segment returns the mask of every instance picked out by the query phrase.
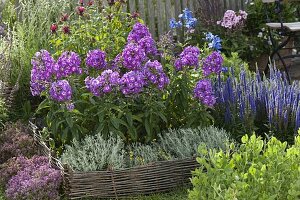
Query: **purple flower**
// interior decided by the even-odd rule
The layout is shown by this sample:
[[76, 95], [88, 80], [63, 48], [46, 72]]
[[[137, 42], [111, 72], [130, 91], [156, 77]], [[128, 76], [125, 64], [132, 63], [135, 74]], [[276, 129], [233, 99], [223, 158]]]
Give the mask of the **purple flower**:
[[45, 50], [40, 50], [42, 51], [37, 52], [31, 61], [32, 66], [31, 75], [31, 79], [30, 83], [31, 87], [30, 87], [32, 95], [36, 96], [40, 95], [42, 91], [44, 91], [51, 80], [53, 72], [53, 68], [55, 64], [55, 60], [52, 57], [49, 52]]
[[74, 103], [67, 103], [66, 106], [66, 108], [70, 111], [74, 110], [75, 108], [75, 107]]
[[169, 83], [170, 81], [167, 75], [164, 73], [162, 65], [156, 60], [154, 61], [149, 61], [145, 64], [144, 73], [145, 77], [149, 80], [149, 82], [155, 85], [161, 90], [165, 88]]
[[16, 175], [11, 178], [7, 184], [6, 195], [9, 199], [15, 200], [22, 199], [30, 199], [34, 200], [43, 199], [48, 199], [59, 200], [59, 193], [58, 191], [62, 180], [61, 176], [60, 171], [53, 168], [50, 165], [47, 157], [36, 156], [31, 159], [25, 160], [23, 168], [18, 171]]
[[137, 70], [141, 68], [142, 67], [142, 63], [145, 61], [146, 57], [146, 55], [144, 49], [140, 47], [140, 46], [133, 43], [129, 43], [125, 48], [122, 53], [122, 57], [123, 65], [124, 67], [130, 70]]
[[124, 74], [120, 81], [121, 91], [124, 95], [136, 94], [141, 92], [146, 84], [145, 77], [143, 73], [139, 71], [131, 71], [125, 74]]
[[227, 29], [234, 29], [236, 28], [244, 25], [246, 19], [248, 14], [244, 11], [240, 10], [238, 14], [235, 11], [231, 10], [227, 10], [224, 14], [224, 16], [222, 20], [216, 23]]
[[158, 49], [157, 51], [156, 45], [154, 40], [151, 36], [147, 36], [145, 37], [140, 40], [139, 39], [138, 45], [142, 48], [143, 48], [147, 55], [149, 55], [154, 56], [158, 54]]
[[222, 70], [223, 58], [221, 54], [219, 52], [215, 51], [213, 53], [206, 58], [203, 62], [203, 68], [202, 66], [204, 76], [207, 76], [213, 73], [219, 74]]
[[198, 81], [194, 90], [194, 98], [198, 99], [200, 102], [207, 106], [212, 107], [216, 103], [216, 99], [213, 93], [213, 88], [210, 80], [206, 79], [205, 79]]
[[71, 52], [67, 51], [63, 53], [62, 54], [58, 59], [58, 60], [54, 68], [55, 73], [58, 79], [60, 79], [64, 77], [68, 77], [69, 75], [76, 74], [80, 74], [82, 73], [82, 69], [80, 68], [81, 60], [78, 54], [74, 52]]
[[70, 85], [68, 81], [66, 80], [59, 80], [57, 81], [52, 83], [49, 92], [51, 100], [52, 99], [58, 102], [63, 102], [70, 101], [72, 97], [72, 90]]
[[147, 26], [138, 22], [134, 25], [132, 30], [129, 34], [127, 38], [128, 43], [133, 42], [138, 43], [142, 38], [147, 37], [151, 37], [151, 34]]
[[87, 55], [86, 62], [86, 66], [89, 67], [97, 69], [105, 69], [107, 64], [105, 58], [106, 60], [106, 53], [98, 49], [90, 51], [89, 51]]
[[178, 59], [175, 61], [174, 66], [175, 64], [175, 69], [178, 71], [182, 70], [184, 66], [191, 67], [195, 67], [196, 69], [199, 65], [199, 59], [200, 51], [198, 47], [197, 47], [190, 46], [186, 47], [180, 55]]
[[97, 96], [101, 96], [104, 94], [112, 92], [113, 89], [118, 86], [120, 77], [119, 73], [111, 70], [106, 70], [102, 72], [101, 75], [96, 78], [87, 77], [85, 80], [85, 83], [88, 90], [93, 93], [93, 95]]

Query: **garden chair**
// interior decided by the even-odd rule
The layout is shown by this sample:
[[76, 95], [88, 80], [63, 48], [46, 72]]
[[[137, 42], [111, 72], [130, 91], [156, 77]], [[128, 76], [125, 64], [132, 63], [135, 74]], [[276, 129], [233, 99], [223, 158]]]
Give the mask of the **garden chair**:
[[[287, 76], [288, 81], [291, 82], [290, 77], [287, 68], [286, 59], [291, 59], [296, 57], [300, 57], [300, 54], [294, 54], [290, 53], [290, 55], [281, 55], [280, 50], [285, 49], [293, 49], [297, 47], [287, 47], [287, 46], [291, 40], [296, 38], [296, 37], [300, 36], [300, 22], [285, 23], [283, 20], [282, 13], [283, 12], [282, 5], [284, 1], [285, 0], [262, 0], [262, 1], [265, 5], [265, 10], [266, 14], [268, 31], [272, 47], [272, 51], [270, 55], [270, 58], [266, 67], [264, 71], [267, 74], [269, 67], [270, 62], [274, 60], [274, 56], [276, 55], [283, 66]], [[268, 11], [268, 5], [272, 3], [275, 4], [275, 9], [274, 13], [278, 15], [278, 17], [279, 21], [275, 22], [271, 22]], [[283, 35], [285, 39], [277, 44], [274, 38], [274, 33], [275, 31], [279, 33], [282, 37]], [[296, 1], [300, 3], [300, 0], [288, 0], [289, 2], [293, 1], [295, 2]]]

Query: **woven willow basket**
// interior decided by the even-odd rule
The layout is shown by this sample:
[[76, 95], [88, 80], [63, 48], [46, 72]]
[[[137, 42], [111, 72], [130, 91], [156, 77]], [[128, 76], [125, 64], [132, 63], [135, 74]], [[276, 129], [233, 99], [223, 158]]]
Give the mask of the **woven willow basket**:
[[178, 187], [190, 184], [191, 173], [198, 165], [194, 157], [180, 160], [155, 162], [144, 166], [141, 166], [119, 170], [98, 171], [90, 172], [81, 172], [73, 170], [68, 165], [62, 165], [62, 163], [51, 155], [51, 151], [41, 139], [40, 135], [32, 123], [34, 137], [41, 150], [40, 152], [42, 155], [49, 156], [54, 165], [61, 169], [64, 180], [64, 189], [69, 199], [79, 199], [87, 197], [92, 197], [114, 199], [130, 197], [134, 196], [165, 192], [176, 189]]

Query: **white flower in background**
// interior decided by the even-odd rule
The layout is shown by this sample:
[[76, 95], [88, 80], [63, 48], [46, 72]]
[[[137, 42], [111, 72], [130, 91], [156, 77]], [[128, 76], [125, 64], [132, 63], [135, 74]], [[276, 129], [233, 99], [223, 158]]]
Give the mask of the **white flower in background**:
[[264, 32], [265, 30], [265, 28], [262, 28], [261, 31]]
[[254, 50], [254, 46], [250, 45], [249, 47], [251, 52], [252, 51]]
[[263, 37], [263, 33], [261, 32], [259, 32], [257, 37], [262, 38]]

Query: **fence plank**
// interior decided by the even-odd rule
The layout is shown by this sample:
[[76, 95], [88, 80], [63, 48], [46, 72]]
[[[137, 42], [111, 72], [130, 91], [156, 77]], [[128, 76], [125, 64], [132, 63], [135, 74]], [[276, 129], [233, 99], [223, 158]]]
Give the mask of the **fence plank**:
[[147, 4], [148, 20], [148, 24], [151, 32], [154, 38], [155, 36], [156, 38], [155, 22], [155, 15], [154, 4], [153, 0], [147, 0]]
[[194, 5], [193, 0], [188, 0], [187, 3], [187, 7], [192, 11], [195, 13]]
[[132, 13], [136, 12], [137, 8], [136, 10], [136, 5], [135, 0], [129, 0], [129, 7], [130, 13]]
[[143, 0], [139, 0], [138, 3], [138, 10], [142, 19], [145, 19], [146, 15], [145, 14], [145, 1]]
[[165, 12], [167, 26], [167, 30], [171, 29], [169, 27], [169, 20], [175, 16], [173, 15], [172, 14], [171, 0], [166, 0], [165, 4], [165, 8], [166, 14]]
[[156, 2], [156, 9], [158, 12], [157, 16], [158, 26], [158, 36], [160, 36], [164, 33], [165, 33], [166, 30], [165, 29], [166, 21], [164, 17], [165, 10], [164, 9], [164, 5], [163, 7], [164, 2], [161, 0]]
[[187, 4], [187, 0], [182, 0], [182, 9], [184, 9], [188, 7]]
[[175, 7], [175, 18], [179, 18], [178, 17], [182, 10], [180, 0], [175, 0], [175, 5], [174, 3]]

